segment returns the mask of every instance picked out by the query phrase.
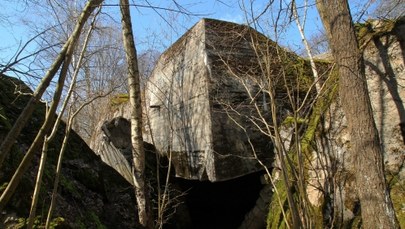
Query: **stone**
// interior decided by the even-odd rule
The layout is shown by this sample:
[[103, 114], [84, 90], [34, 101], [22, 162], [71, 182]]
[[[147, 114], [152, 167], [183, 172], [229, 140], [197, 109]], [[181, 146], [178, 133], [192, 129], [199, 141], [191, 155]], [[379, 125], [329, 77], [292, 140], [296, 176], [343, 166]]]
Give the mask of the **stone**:
[[[61, 228], [140, 228], [136, 215], [136, 202], [133, 189], [130, 182], [126, 181], [122, 176], [100, 159], [74, 131], [72, 130], [68, 143], [64, 158], [54, 214], [54, 221]], [[19, 228], [24, 227], [22, 220], [28, 217], [34, 185], [39, 163], [40, 152], [37, 152], [32, 163], [32, 168], [27, 171], [9, 203], [0, 215], [0, 228]], [[45, 104], [40, 103], [36, 108], [32, 118], [22, 132], [10, 154], [5, 160], [0, 173], [0, 183], [2, 187], [9, 181], [25, 152], [33, 140], [43, 121], [45, 110]], [[0, 74], [0, 110], [3, 110], [1, 124], [8, 122], [13, 123], [29, 99], [29, 95], [19, 95], [14, 93], [15, 86], [26, 89], [22, 91], [29, 93], [29, 89], [22, 81]], [[37, 214], [42, 217], [38, 221], [43, 224], [45, 219], [50, 200], [55, 174], [56, 163], [66, 124], [62, 122], [54, 141], [49, 146], [47, 161], [38, 207]], [[5, 125], [0, 125], [0, 144], [8, 131]]]

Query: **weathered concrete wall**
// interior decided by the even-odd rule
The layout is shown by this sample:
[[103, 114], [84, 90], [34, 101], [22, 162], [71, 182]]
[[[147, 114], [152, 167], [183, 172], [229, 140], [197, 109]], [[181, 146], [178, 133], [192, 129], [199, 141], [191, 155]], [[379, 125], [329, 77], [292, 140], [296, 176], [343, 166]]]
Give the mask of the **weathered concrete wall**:
[[[206, 176], [205, 172], [208, 155], [212, 146], [211, 122], [207, 88], [207, 71], [204, 61], [205, 54], [204, 41], [204, 21], [201, 21], [184, 35], [161, 56], [154, 70], [147, 87], [147, 106], [151, 127], [151, 131], [153, 138], [153, 143], [159, 151], [166, 153], [170, 152], [174, 166], [176, 171], [176, 175], [188, 179], [199, 179], [204, 180]], [[151, 136], [148, 139], [152, 140]]]
[[[209, 69], [209, 98], [211, 106], [213, 145], [213, 152], [214, 170], [218, 177], [223, 177], [239, 175], [243, 175], [263, 168], [258, 163], [258, 159], [263, 161], [264, 164], [269, 165], [273, 154], [271, 140], [259, 132], [258, 128], [249, 119], [253, 117], [258, 117], [255, 105], [262, 106], [262, 94], [260, 93], [258, 83], [254, 81], [261, 73], [258, 61], [258, 56], [253, 47], [252, 37], [258, 36], [262, 36], [247, 26], [215, 20], [206, 20], [205, 32], [206, 40], [206, 50]], [[249, 93], [254, 96], [259, 94], [257, 101], [249, 96]], [[234, 171], [234, 165], [238, 165], [238, 172]], [[259, 103], [254, 104], [252, 100]], [[266, 42], [272, 42], [267, 39]], [[263, 111], [263, 107], [259, 108]]]
[[[246, 89], [237, 78], [232, 76], [232, 71], [239, 70], [240, 66], [247, 71], [252, 70], [251, 65], [258, 65], [253, 52], [247, 27], [231, 23], [208, 19], [203, 19], [192, 28], [161, 56], [148, 83], [146, 95], [149, 119], [150, 119], [152, 137], [147, 137], [163, 153], [171, 153], [177, 176], [189, 179], [194, 179], [216, 181], [232, 179], [262, 169], [257, 160], [254, 153], [258, 153], [261, 159], [269, 166], [272, 155], [271, 144], [250, 125], [245, 125], [246, 131], [234, 122], [246, 123], [246, 117], [229, 116], [226, 110], [226, 104], [233, 105], [235, 101], [241, 100], [246, 106], [242, 107], [243, 113], [247, 114], [253, 110], [253, 106], [246, 108], [249, 100]], [[253, 151], [250, 142], [257, 148]], [[228, 61], [223, 61], [220, 57], [226, 57]]]

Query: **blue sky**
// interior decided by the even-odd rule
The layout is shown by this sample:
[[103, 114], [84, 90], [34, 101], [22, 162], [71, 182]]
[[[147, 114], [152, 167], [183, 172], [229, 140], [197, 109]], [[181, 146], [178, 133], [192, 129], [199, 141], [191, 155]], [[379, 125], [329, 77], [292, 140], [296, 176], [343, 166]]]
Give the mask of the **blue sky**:
[[[175, 1], [191, 13], [197, 15], [189, 16], [177, 12], [161, 10], [156, 10], [140, 7], [131, 7], [131, 11], [133, 22], [133, 26], [138, 53], [150, 48], [158, 49], [161, 53], [190, 28], [202, 18], [207, 17], [239, 23], [246, 23], [245, 17], [246, 15], [242, 9], [241, 2], [246, 2], [245, 7], [249, 7], [248, 0], [177, 0]], [[32, 28], [38, 21], [38, 25], [47, 20], [53, 20], [45, 15], [41, 14], [41, 11], [34, 7], [27, 7], [23, 0], [0, 0], [0, 6], [2, 10], [0, 12], [0, 63], [5, 63], [16, 51], [21, 43], [26, 42], [29, 38], [33, 36]], [[284, 29], [278, 39], [279, 44], [294, 51], [302, 50], [302, 42], [296, 26], [293, 21], [289, 26]], [[322, 28], [313, 0], [309, 0], [309, 4], [305, 24], [305, 31], [307, 38], [319, 32]], [[145, 5], [149, 3], [154, 6], [177, 10], [173, 0], [138, 0], [134, 3]], [[260, 28], [265, 34], [274, 39], [274, 32], [271, 27], [272, 13], [269, 11], [261, 17], [263, 27]], [[118, 28], [120, 24], [119, 6], [105, 6], [104, 10], [115, 23]], [[252, 0], [252, 11], [256, 14], [260, 13], [264, 8], [268, 1], [266, 0]], [[117, 4], [119, 0], [105, 0], [105, 4]], [[303, 0], [296, 0], [298, 6], [303, 6]], [[352, 11], [356, 11], [357, 7], [356, 4], [351, 4]], [[74, 0], [82, 5], [86, 0]], [[364, 5], [361, 0], [351, 0], [350, 3], [355, 2], [359, 2]], [[301, 9], [300, 13], [302, 17], [304, 13]], [[35, 50], [35, 44], [30, 50]], [[291, 2], [287, 0], [281, 0], [284, 2]], [[46, 2], [43, 0], [37, 2]]]
[[[166, 12], [158, 11], [167, 17], [167, 21], [174, 24], [174, 29], [169, 27], [167, 22], [163, 19], [155, 12], [149, 9], [134, 9], [132, 10], [134, 30], [139, 39], [142, 40], [152, 31], [159, 33], [163, 31], [172, 35], [166, 38], [168, 43], [172, 43], [188, 29], [192, 27], [196, 23], [203, 17], [212, 18], [239, 23], [246, 23], [246, 16], [240, 5], [240, 1], [236, 0], [230, 0], [226, 1], [176, 1], [181, 4], [185, 2], [184, 6], [191, 12], [200, 15], [194, 16], [177, 15], [174, 22], [170, 20], [170, 17], [175, 15], [171, 12]], [[294, 22], [293, 22], [286, 33], [279, 41], [283, 46], [287, 46], [293, 49], [300, 47], [302, 42], [299, 34]], [[306, 28], [305, 26], [306, 34], [310, 35], [315, 33], [320, 30], [322, 26], [317, 14], [315, 6], [313, 5], [308, 7]], [[254, 1], [254, 10], [258, 13], [264, 8], [268, 1], [263, 0]], [[156, 1], [157, 5], [170, 8], [174, 8], [172, 4], [166, 4], [171, 1], [165, 1]], [[262, 18], [262, 20], [267, 20], [270, 15], [266, 13]], [[266, 35], [272, 36], [271, 32], [265, 31], [261, 31], [267, 33]], [[299, 5], [303, 1], [297, 1]]]
[[[162, 37], [158, 39], [167, 46], [172, 43], [188, 29], [203, 17], [213, 18], [240, 23], [244, 23], [245, 19], [244, 12], [241, 10], [237, 0], [219, 1], [194, 1], [178, 0], [177, 2], [192, 13], [197, 14], [197, 16], [189, 16], [162, 10], [155, 10], [144, 8], [136, 8], [132, 7], [132, 12], [133, 23], [136, 39], [139, 44], [141, 50], [145, 40], [155, 34]], [[35, 9], [27, 7], [22, 0], [1, 0], [0, 5], [2, 12], [0, 15], [0, 32], [1, 36], [0, 51], [2, 60], [9, 58], [15, 51], [18, 47], [20, 42], [26, 42], [32, 35], [29, 26], [24, 25], [24, 21], [44, 20], [35, 15]], [[292, 29], [289, 33], [289, 37], [282, 40], [283, 45], [294, 45], [298, 46], [300, 42], [299, 34]], [[312, 23], [307, 23], [307, 33], [310, 34], [316, 31], [321, 23], [313, 21], [316, 14], [316, 12], [312, 6], [309, 19]], [[152, 5], [166, 8], [177, 9], [172, 1], [167, 0], [155, 1], [149, 1]], [[105, 9], [119, 21], [119, 9], [115, 6], [110, 6]], [[267, 1], [255, 1], [255, 5], [257, 9], [261, 9]], [[119, 2], [111, 0], [106, 3], [112, 3]], [[146, 4], [146, 2], [136, 1], [140, 4]]]

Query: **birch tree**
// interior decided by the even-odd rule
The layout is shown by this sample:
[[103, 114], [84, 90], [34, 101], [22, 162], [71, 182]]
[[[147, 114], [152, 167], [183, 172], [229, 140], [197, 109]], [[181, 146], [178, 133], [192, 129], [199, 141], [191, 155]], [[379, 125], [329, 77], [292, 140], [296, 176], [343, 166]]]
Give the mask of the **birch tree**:
[[128, 74], [129, 96], [131, 111], [131, 138], [133, 162], [133, 178], [138, 209], [139, 222], [145, 227], [152, 228], [152, 219], [150, 215], [150, 210], [148, 207], [148, 202], [145, 184], [145, 177], [144, 173], [145, 167], [145, 153], [143, 145], [142, 128], [142, 106], [141, 101], [140, 80], [136, 50], [132, 28], [130, 12], [128, 0], [120, 0], [120, 8], [122, 19], [121, 18], [122, 26], [122, 33], [124, 46], [128, 67]]

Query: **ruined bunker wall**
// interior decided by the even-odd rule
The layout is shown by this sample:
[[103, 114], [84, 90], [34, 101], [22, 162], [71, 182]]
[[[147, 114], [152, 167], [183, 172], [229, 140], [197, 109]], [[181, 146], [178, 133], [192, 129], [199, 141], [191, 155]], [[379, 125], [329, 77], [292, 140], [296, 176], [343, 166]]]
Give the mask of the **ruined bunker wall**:
[[216, 176], [225, 179], [230, 179], [262, 169], [255, 157], [254, 152], [266, 165], [270, 165], [273, 156], [272, 149], [271, 140], [262, 134], [248, 119], [254, 116], [258, 116], [249, 94], [255, 96], [259, 105], [262, 109], [263, 103], [268, 103], [263, 98], [256, 80], [260, 71], [260, 67], [258, 63], [258, 58], [252, 46], [251, 33], [256, 33], [249, 27], [227, 22], [205, 19], [206, 27], [206, 41], [207, 57], [210, 68], [210, 76], [209, 93], [211, 105], [212, 122], [213, 146], [214, 169]]
[[211, 148], [211, 140], [209, 106], [207, 91], [207, 83], [206, 68], [204, 64], [204, 25], [201, 21], [191, 29], [164, 53], [160, 58], [157, 65], [154, 70], [147, 88], [147, 106], [153, 138], [153, 142], [158, 150], [164, 153], [172, 152], [172, 159], [176, 172], [177, 176], [188, 179], [205, 179], [206, 152]]
[[[267, 122], [271, 124], [268, 95], [263, 88], [269, 79], [275, 85], [277, 109], [277, 115], [283, 119], [281, 114], [286, 114], [289, 109], [285, 81], [292, 91], [307, 92], [308, 86], [312, 82], [312, 78], [298, 74], [303, 71], [294, 67], [285, 69], [285, 63], [297, 67], [302, 61], [301, 69], [308, 69], [303, 61], [294, 54], [280, 48], [277, 44], [258, 32], [247, 26], [211, 19], [203, 19], [192, 28], [168, 49], [160, 58], [148, 84], [147, 97], [147, 105], [153, 139], [147, 138], [163, 153], [171, 152], [176, 171], [176, 175], [183, 178], [216, 181], [222, 181], [239, 177], [263, 169], [259, 164], [257, 157], [266, 165], [270, 167], [273, 157], [271, 139], [260, 131], [251, 120], [259, 117], [258, 109]], [[264, 62], [271, 67], [271, 72], [264, 72], [260, 65]], [[279, 60], [278, 53], [284, 54], [285, 62]], [[301, 90], [296, 85], [307, 87]], [[302, 80], [310, 83], [296, 82]]]

